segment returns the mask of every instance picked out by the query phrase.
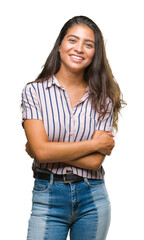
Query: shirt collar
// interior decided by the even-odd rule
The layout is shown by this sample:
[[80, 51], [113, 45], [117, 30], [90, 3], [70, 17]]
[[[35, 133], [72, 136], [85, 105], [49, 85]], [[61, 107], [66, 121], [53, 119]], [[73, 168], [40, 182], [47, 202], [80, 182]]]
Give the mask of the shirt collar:
[[[65, 90], [64, 87], [61, 86], [57, 79], [53, 74], [47, 81], [46, 88], [50, 88], [52, 85], [55, 85], [63, 90]], [[89, 85], [86, 90], [85, 94], [79, 102], [80, 103], [84, 101], [88, 98], [89, 94]]]
[[89, 85], [86, 90], [85, 94], [79, 102], [80, 103], [84, 101], [88, 98], [89, 94]]
[[47, 81], [47, 82], [46, 88], [50, 88], [52, 85], [55, 85], [60, 88], [64, 90], [64, 89], [60, 84], [54, 75], [52, 75]]

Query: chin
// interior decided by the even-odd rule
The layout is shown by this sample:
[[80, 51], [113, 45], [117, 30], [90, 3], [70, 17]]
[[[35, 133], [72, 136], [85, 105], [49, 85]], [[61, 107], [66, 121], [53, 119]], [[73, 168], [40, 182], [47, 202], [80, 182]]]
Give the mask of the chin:
[[71, 72], [78, 73], [83, 73], [87, 67], [88, 66], [79, 67], [81, 66], [70, 66], [68, 67]]
[[85, 69], [72, 68], [68, 70], [71, 72], [72, 73], [83, 74]]

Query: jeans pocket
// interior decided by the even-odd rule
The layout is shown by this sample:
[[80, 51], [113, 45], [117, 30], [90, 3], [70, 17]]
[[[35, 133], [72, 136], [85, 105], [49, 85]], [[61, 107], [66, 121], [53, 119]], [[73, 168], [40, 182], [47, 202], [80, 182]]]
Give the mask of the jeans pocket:
[[49, 181], [40, 179], [35, 179], [33, 191], [33, 193], [39, 193], [46, 192], [49, 187], [50, 183]]
[[32, 201], [34, 205], [33, 206], [33, 212], [35, 208], [36, 213], [37, 211], [38, 206], [40, 206], [44, 205], [44, 206], [49, 204], [50, 198], [50, 191], [49, 191], [51, 186], [50, 181], [46, 180], [39, 179], [37, 178], [34, 183], [33, 192]]
[[104, 180], [94, 179], [87, 179], [87, 177], [85, 181], [88, 186], [88, 187], [93, 188], [97, 188], [102, 186], [103, 184], [104, 186]]

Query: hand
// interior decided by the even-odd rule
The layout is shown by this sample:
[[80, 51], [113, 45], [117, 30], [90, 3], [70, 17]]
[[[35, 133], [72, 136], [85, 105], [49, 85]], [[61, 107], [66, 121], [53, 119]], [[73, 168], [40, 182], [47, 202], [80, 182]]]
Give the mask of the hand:
[[114, 139], [113, 140], [114, 136], [112, 133], [104, 131], [98, 130], [93, 134], [92, 139], [93, 139], [97, 140], [98, 148], [98, 152], [102, 153], [104, 155], [110, 155], [114, 146], [115, 146]]
[[33, 152], [32, 152], [28, 142], [25, 144], [25, 150], [31, 158], [34, 158], [34, 156]]

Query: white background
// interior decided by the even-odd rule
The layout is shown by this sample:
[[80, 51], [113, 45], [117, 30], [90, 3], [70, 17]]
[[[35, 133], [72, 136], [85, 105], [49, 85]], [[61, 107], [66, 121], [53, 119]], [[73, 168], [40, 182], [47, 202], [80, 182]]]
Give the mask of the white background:
[[107, 240], [127, 240], [131, 239], [144, 240], [144, 234], [143, 230], [144, 220], [144, 190], [143, 171], [144, 167], [143, 146], [144, 125], [143, 102], [143, 82], [144, 76], [143, 72], [144, 42], [143, 24], [144, 20], [142, 1], [124, 0], [89, 0], [58, 1], [54, 0], [50, 1], [46, 0], [7, 0], [1, 1], [0, 8], [0, 42], [0, 78], [0, 110], [1, 114], [0, 123], [0, 132], [1, 140], [0, 149], [1, 157], [0, 180], [1, 193], [0, 198], [0, 214], [1, 222], [0, 239], [7, 240], [7, 239], [26, 240], [27, 225], [31, 209], [31, 201], [33, 182], [31, 167], [32, 161], [25, 152], [25, 146], [26, 139], [21, 124], [21, 91], [26, 83], [35, 79], [39, 73], [52, 47], [61, 28], [66, 21], [72, 17], [78, 15], [86, 15], [95, 21], [102, 31], [105, 40], [107, 55], [114, 75], [120, 86], [128, 106], [123, 109], [119, 122], [119, 131], [116, 137], [116, 146], [111, 156], [106, 159], [104, 165], [106, 173], [106, 184], [110, 196], [112, 207], [112, 220]]

